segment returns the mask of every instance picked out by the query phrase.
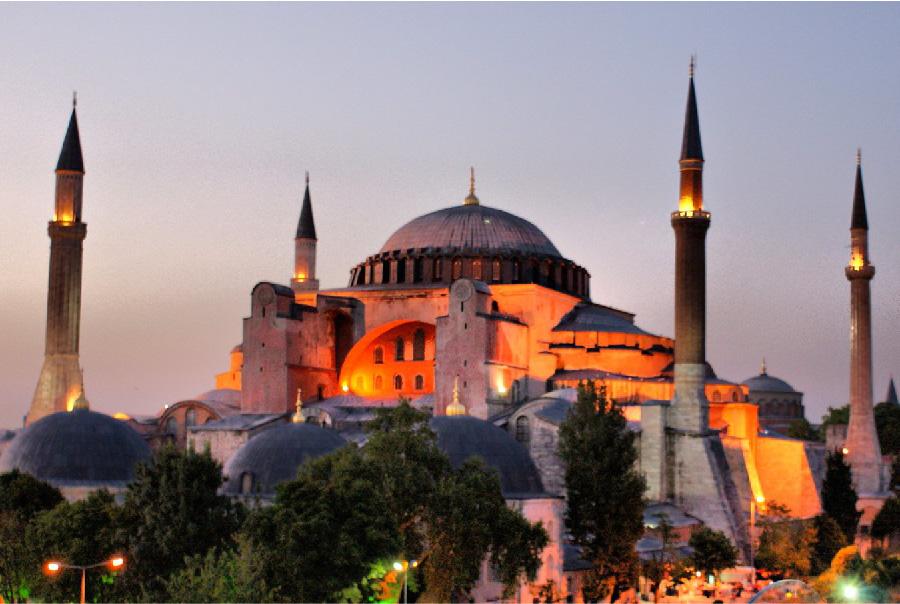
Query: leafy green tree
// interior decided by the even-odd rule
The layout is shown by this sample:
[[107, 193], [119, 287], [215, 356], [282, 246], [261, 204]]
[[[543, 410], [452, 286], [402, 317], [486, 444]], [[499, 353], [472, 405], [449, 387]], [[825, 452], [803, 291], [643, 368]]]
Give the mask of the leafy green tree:
[[817, 441], [821, 440], [819, 433], [816, 431], [805, 417], [794, 419], [790, 424], [787, 431], [787, 436], [801, 440], [812, 441]]
[[843, 453], [836, 451], [828, 454], [826, 458], [826, 471], [821, 494], [824, 513], [831, 517], [840, 526], [846, 537], [848, 542], [852, 543], [855, 538], [857, 526], [861, 513], [856, 511], [857, 495], [852, 486], [852, 479], [850, 466], [844, 461]]
[[184, 568], [174, 573], [166, 582], [166, 590], [173, 602], [270, 602], [275, 600], [275, 592], [267, 585], [263, 572], [263, 566], [259, 550], [244, 536], [238, 536], [235, 547], [212, 548], [204, 555], [197, 554], [187, 559]]
[[24, 601], [31, 596], [33, 586], [38, 578], [41, 561], [39, 554], [24, 537], [29, 523], [39, 513], [53, 508], [63, 501], [59, 490], [26, 474], [15, 470], [8, 473], [0, 474], [0, 596], [4, 601], [13, 602]]
[[827, 427], [830, 425], [845, 425], [849, 424], [849, 405], [842, 405], [844, 406], [834, 407], [829, 406], [825, 415], [823, 415], [819, 430], [820, 432], [820, 438], [823, 442], [826, 437]]
[[[124, 544], [116, 529], [117, 518], [119, 510], [112, 495], [104, 490], [90, 494], [86, 499], [72, 503], [66, 502], [36, 516], [28, 528], [26, 539], [41, 562], [53, 560], [76, 565], [89, 565], [108, 560], [115, 554], [122, 553]], [[36, 573], [33, 595], [45, 601], [70, 601], [79, 594], [81, 575], [77, 570], [62, 570], [52, 576]], [[115, 600], [120, 597], [119, 582], [124, 573], [102, 567], [86, 572], [86, 593], [89, 600], [102, 602]]]
[[64, 500], [58, 489], [27, 474], [20, 473], [17, 469], [0, 475], [0, 511], [14, 512], [25, 520], [30, 520], [39, 512], [51, 509]]
[[872, 524], [871, 531], [872, 537], [880, 540], [890, 536], [900, 530], [900, 500], [895, 494], [885, 502]]
[[694, 532], [689, 539], [689, 546], [694, 550], [691, 555], [691, 559], [696, 569], [703, 572], [704, 577], [735, 566], [737, 559], [737, 550], [725, 534], [704, 526]]
[[816, 531], [814, 525], [808, 521], [790, 518], [788, 508], [771, 501], [767, 506], [767, 513], [762, 522], [763, 528], [755, 561], [756, 565], [771, 571], [776, 571], [787, 577], [801, 577], [809, 575], [816, 537]]
[[157, 601], [166, 600], [165, 584], [170, 575], [183, 567], [185, 558], [204, 554], [214, 547], [230, 546], [243, 517], [243, 508], [217, 492], [223, 481], [220, 464], [213, 460], [209, 452], [179, 451], [172, 447], [165, 447], [157, 454], [153, 464], [139, 466], [134, 480], [128, 487], [121, 513], [121, 531], [130, 561], [128, 572], [123, 574], [123, 581], [127, 586], [127, 598]]
[[559, 451], [565, 466], [565, 478], [568, 497], [567, 526], [574, 542], [580, 547], [582, 556], [592, 564], [585, 586], [585, 598], [597, 601], [608, 594], [615, 600], [620, 589], [635, 584], [638, 567], [635, 545], [643, 533], [644, 481], [636, 469], [637, 453], [634, 433], [628, 430], [626, 421], [620, 409], [607, 401], [603, 390], [598, 394], [591, 383], [579, 385], [577, 400], [559, 430]]
[[874, 417], [882, 453], [888, 455], [897, 455], [900, 451], [900, 406], [892, 403], [882, 402], [874, 406]]
[[813, 520], [816, 537], [812, 552], [811, 565], [811, 573], [820, 574], [828, 569], [833, 558], [837, 552], [848, 544], [846, 537], [843, 531], [833, 518], [825, 514], [821, 514]]

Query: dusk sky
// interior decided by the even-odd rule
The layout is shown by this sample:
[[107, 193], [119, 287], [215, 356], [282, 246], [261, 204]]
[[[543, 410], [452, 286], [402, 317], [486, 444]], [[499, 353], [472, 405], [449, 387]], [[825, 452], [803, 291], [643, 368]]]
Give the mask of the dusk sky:
[[55, 167], [76, 88], [86, 175], [81, 360], [93, 409], [145, 415], [211, 388], [241, 336], [253, 285], [261, 280], [289, 283], [305, 169], [309, 171], [318, 238], [318, 272], [323, 288], [346, 286], [350, 268], [378, 250], [393, 231], [418, 215], [462, 202], [474, 164], [480, 202], [518, 214], [539, 226], [565, 256], [588, 268], [593, 301], [634, 312], [642, 329], [673, 336], [674, 237], [668, 218], [677, 205], [678, 166], [690, 54], [698, 54], [696, 83], [705, 158], [705, 206], [713, 214], [708, 239], [708, 358], [720, 376], [739, 382], [758, 373], [763, 355], [771, 372], [804, 392], [808, 419], [818, 422], [826, 406], [846, 403], [849, 385], [849, 285], [842, 271], [848, 260], [855, 148], [862, 147], [872, 263], [875, 401], [883, 400], [890, 375], [900, 376], [900, 4], [459, 4], [21, 4], [0, 6], [0, 335], [0, 426], [18, 427], [31, 401], [43, 358], [49, 247], [46, 224], [52, 215]]

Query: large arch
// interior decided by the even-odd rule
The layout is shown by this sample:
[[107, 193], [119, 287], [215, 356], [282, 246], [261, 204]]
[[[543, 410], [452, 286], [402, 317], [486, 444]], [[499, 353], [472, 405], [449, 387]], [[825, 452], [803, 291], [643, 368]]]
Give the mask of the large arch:
[[[433, 392], [434, 386], [435, 325], [420, 321], [394, 320], [371, 330], [356, 343], [348, 353], [341, 368], [339, 381], [342, 391], [373, 399], [396, 398], [400, 396], [417, 396]], [[423, 336], [425, 343], [423, 355], [415, 354], [414, 340]], [[399, 360], [395, 354], [397, 340], [403, 340], [404, 357]], [[396, 384], [402, 385], [398, 390]]]

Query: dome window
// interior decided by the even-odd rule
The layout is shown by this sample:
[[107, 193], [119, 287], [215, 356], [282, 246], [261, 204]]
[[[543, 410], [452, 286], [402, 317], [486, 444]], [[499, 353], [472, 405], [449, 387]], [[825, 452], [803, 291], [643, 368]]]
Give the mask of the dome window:
[[523, 415], [516, 418], [515, 433], [515, 437], [518, 442], [526, 444], [530, 441], [530, 428], [528, 416]]
[[245, 472], [241, 475], [240, 494], [249, 494], [253, 491], [254, 477], [251, 472]]

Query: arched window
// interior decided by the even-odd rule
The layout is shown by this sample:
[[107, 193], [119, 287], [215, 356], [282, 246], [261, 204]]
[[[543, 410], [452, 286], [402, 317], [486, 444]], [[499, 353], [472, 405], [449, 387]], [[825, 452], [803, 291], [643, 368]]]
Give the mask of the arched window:
[[424, 376], [420, 375], [416, 375], [415, 377], [414, 384], [416, 390], [423, 390], [424, 388]]
[[395, 340], [395, 361], [403, 361], [405, 357], [405, 345], [404, 341], [402, 337], [397, 337]]
[[478, 280], [482, 280], [482, 261], [479, 259], [473, 261], [472, 268], [472, 278]]
[[433, 273], [433, 281], [442, 281], [442, 276], [443, 268], [442, 259], [437, 258], [434, 260]]
[[512, 281], [515, 283], [519, 283], [521, 280], [521, 265], [519, 260], [515, 260], [513, 263], [513, 276]]
[[530, 439], [530, 429], [528, 416], [522, 415], [516, 419], [515, 430], [515, 437], [518, 442], [527, 444]]
[[424, 360], [425, 356], [425, 333], [423, 329], [419, 328], [414, 332], [413, 341], [413, 361], [419, 361]]
[[254, 478], [252, 472], [245, 472], [241, 475], [241, 479], [240, 490], [241, 494], [250, 494], [253, 490]]
[[325, 392], [325, 388], [324, 384], [318, 384], [317, 387], [317, 401], [321, 401], [325, 398], [324, 394]]
[[393, 380], [394, 382], [394, 389], [400, 391], [398, 390], [402, 390], [403, 386], [403, 380], [402, 376], [398, 375], [395, 375]]
[[501, 263], [499, 259], [494, 259], [492, 263], [492, 280], [496, 282], [501, 280]]
[[498, 303], [495, 299], [491, 304], [491, 309], [493, 313], [499, 313], [499, 305]]
[[389, 260], [383, 260], [381, 264], [382, 268], [382, 277], [381, 282], [384, 284], [390, 283], [391, 273], [391, 268]]
[[732, 394], [732, 402], [738, 402], [739, 400], [738, 392], [736, 391], [735, 390]]
[[377, 390], [381, 390], [383, 386], [383, 382], [382, 377], [381, 375], [376, 375], [374, 379], [374, 389]]
[[462, 275], [462, 260], [457, 258], [452, 261], [452, 279], [454, 280], [459, 279]]
[[413, 283], [419, 283], [423, 280], [423, 276], [424, 262], [423, 258], [419, 257], [420, 258], [415, 258], [413, 265]]
[[196, 425], [197, 420], [196, 419], [197, 414], [195, 408], [191, 408], [186, 411], [185, 418], [185, 424], [186, 428]]
[[720, 402], [721, 400], [721, 396], [720, 392], [716, 391], [714, 391], [713, 394], [713, 402]]
[[383, 364], [384, 360], [384, 353], [383, 348], [379, 346], [380, 347], [376, 347], [373, 353], [373, 360], [374, 364]]
[[177, 419], [174, 417], [170, 417], [166, 420], [165, 427], [165, 434], [177, 434]]

